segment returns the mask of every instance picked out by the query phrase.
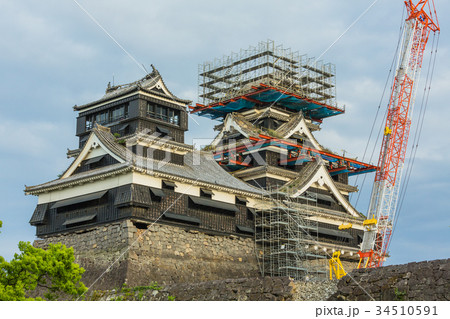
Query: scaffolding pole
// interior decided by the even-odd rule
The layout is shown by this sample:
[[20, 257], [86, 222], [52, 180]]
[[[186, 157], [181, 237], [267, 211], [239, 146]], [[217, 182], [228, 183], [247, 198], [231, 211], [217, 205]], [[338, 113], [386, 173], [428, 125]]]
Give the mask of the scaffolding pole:
[[261, 251], [259, 255], [259, 262], [263, 276], [288, 276], [296, 280], [319, 278], [323, 277], [327, 270], [316, 260], [325, 256], [312, 254], [310, 246], [311, 242], [317, 242], [318, 224], [312, 219], [310, 214], [305, 210], [293, 207], [290, 196], [282, 192], [269, 190], [265, 196], [265, 200], [272, 203], [271, 207], [258, 211], [258, 215], [255, 221], [256, 225], [255, 240]]
[[336, 92], [335, 79], [336, 69], [334, 64], [324, 63], [300, 54], [280, 45], [276, 46], [272, 39], [247, 49], [241, 49], [239, 53], [232, 53], [222, 58], [200, 64], [198, 70], [198, 95], [204, 105], [220, 102], [250, 92], [253, 86], [264, 84], [282, 89], [325, 104], [336, 107]]

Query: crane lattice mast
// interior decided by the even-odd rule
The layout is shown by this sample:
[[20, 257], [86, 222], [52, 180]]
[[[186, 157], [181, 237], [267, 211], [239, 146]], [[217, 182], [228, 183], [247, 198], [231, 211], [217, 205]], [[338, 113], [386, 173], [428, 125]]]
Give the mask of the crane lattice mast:
[[411, 0], [407, 0], [405, 4], [407, 8], [408, 16], [403, 27], [402, 46], [399, 52], [396, 71], [390, 99], [379, 160], [374, 183], [367, 219], [364, 223], [365, 231], [360, 254], [360, 263], [358, 267], [381, 267], [387, 255], [387, 249], [391, 235], [396, 211], [410, 128], [417, 86], [420, 75], [425, 49], [431, 32], [440, 32], [433, 0], [421, 0], [415, 5]]

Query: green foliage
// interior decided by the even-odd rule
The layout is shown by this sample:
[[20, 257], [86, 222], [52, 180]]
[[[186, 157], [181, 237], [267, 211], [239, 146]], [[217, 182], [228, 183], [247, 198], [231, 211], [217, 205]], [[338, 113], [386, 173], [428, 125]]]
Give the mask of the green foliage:
[[131, 290], [131, 288], [128, 288], [127, 284], [125, 283], [124, 282], [120, 290], [120, 293], [129, 293]]
[[163, 287], [158, 285], [158, 283], [156, 282], [152, 282], [150, 286], [148, 286], [148, 289], [154, 290], [158, 290], [158, 291], [162, 289]]
[[125, 301], [123, 296], [118, 296], [115, 298], [111, 299], [111, 301]]
[[272, 129], [268, 129], [267, 132], [270, 136], [276, 137], [278, 138], [282, 138], [282, 137], [279, 133]]
[[203, 151], [214, 151], [216, 148], [216, 146], [211, 145], [207, 145], [203, 147], [200, 149]]
[[[110, 299], [112, 301], [139, 301], [143, 300], [149, 296], [152, 292], [161, 290], [164, 288], [156, 282], [152, 282], [147, 286], [141, 286], [129, 287], [124, 283], [121, 288], [117, 290], [115, 297]], [[175, 297], [169, 295], [169, 300], [175, 300]]]
[[175, 301], [175, 296], [173, 296], [169, 295], [168, 297], [168, 301]]
[[395, 297], [394, 301], [403, 301], [405, 300], [406, 292], [399, 291], [397, 287], [395, 287], [394, 291]]
[[156, 282], [151, 282], [149, 286], [136, 286], [132, 288], [134, 292], [135, 291], [139, 291], [154, 290], [158, 290], [158, 291], [162, 289], [164, 287], [158, 286], [160, 285]]
[[31, 298], [30, 293], [37, 289], [43, 292], [44, 300], [54, 300], [61, 298], [73, 299], [82, 295], [87, 289], [81, 281], [81, 276], [84, 272], [84, 269], [74, 262], [74, 257], [73, 248], [68, 248], [61, 244], [50, 245], [47, 250], [33, 247], [29, 242], [20, 242], [19, 245], [20, 254], [15, 254], [13, 259], [9, 262], [5, 261], [4, 257], [0, 257], [0, 300], [43, 300], [40, 298]]
[[98, 290], [94, 290], [91, 295], [91, 296], [88, 297], [88, 300], [91, 301], [100, 301], [103, 296], [104, 298], [105, 292]]
[[113, 135], [115, 138], [119, 138], [122, 136], [118, 133], [114, 133]]

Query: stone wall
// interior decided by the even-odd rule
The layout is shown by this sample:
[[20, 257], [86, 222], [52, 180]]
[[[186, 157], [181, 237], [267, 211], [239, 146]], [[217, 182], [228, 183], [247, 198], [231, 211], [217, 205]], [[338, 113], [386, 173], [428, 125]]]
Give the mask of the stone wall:
[[[103, 289], [111, 289], [115, 287], [120, 287], [126, 279], [127, 265], [125, 261], [127, 257], [127, 253], [121, 256], [122, 253], [126, 251], [130, 238], [129, 228], [133, 227], [131, 223], [123, 221], [110, 224], [106, 226], [98, 226], [82, 231], [54, 236], [34, 241], [33, 246], [46, 249], [49, 244], [61, 243], [69, 247], [74, 247], [75, 261], [83, 267], [86, 271], [83, 275], [82, 281], [88, 286], [97, 281], [94, 288]], [[115, 261], [114, 267], [109, 271], [105, 272]]]
[[233, 278], [254, 277], [259, 275], [259, 269], [257, 263], [253, 238], [245, 238], [232, 235], [227, 236], [209, 235], [202, 232], [164, 225], [155, 224], [147, 230], [133, 228], [133, 239], [135, 243], [131, 248], [129, 253], [128, 276], [128, 282], [130, 286], [152, 281], [156, 281], [164, 284], [171, 283], [196, 282]]
[[323, 281], [315, 282], [293, 281], [287, 277], [257, 277], [253, 278], [246, 278], [219, 280], [196, 283], [182, 283], [170, 284], [164, 287], [160, 287], [154, 284], [149, 287], [135, 287], [130, 288], [126, 287], [112, 291], [92, 291], [86, 300], [122, 300], [145, 301], [165, 301], [169, 300], [184, 301], [289, 301], [293, 300], [306, 301], [317, 301], [327, 299], [332, 293], [336, 291], [336, 281]]
[[317, 281], [293, 281], [293, 300], [300, 301], [318, 301], [327, 300], [331, 295], [337, 291], [337, 286], [338, 280], [321, 280]]
[[355, 269], [348, 275], [341, 279], [338, 285], [338, 291], [331, 296], [329, 300], [398, 300], [425, 301], [450, 300], [450, 259], [445, 260], [440, 260], [428, 261], [398, 265], [369, 269]]
[[227, 236], [211, 235], [201, 232], [167, 225], [155, 224], [148, 229], [139, 229], [131, 221], [127, 220], [103, 226], [35, 241], [35, 247], [46, 248], [48, 244], [61, 242], [67, 246], [74, 248], [76, 260], [86, 271], [83, 277], [83, 282], [88, 286], [95, 282], [93, 289], [111, 289], [122, 286], [124, 282], [131, 286], [145, 286], [154, 281], [164, 285], [172, 283], [196, 282], [235, 278], [254, 277], [259, 276], [259, 270], [256, 258], [254, 242], [253, 238], [245, 238], [232, 235]]
[[293, 300], [293, 285], [291, 281], [288, 277], [265, 277], [263, 278], [246, 278], [221, 280], [205, 282], [190, 284], [190, 283], [170, 285], [164, 289], [178, 300], [187, 301], [193, 301], [197, 300], [208, 301], [267, 301], [276, 300], [280, 301], [289, 300]]

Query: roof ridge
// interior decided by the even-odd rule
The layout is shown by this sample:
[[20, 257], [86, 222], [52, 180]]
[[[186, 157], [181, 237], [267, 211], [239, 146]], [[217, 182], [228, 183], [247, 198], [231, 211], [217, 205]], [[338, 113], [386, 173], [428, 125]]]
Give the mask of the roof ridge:
[[286, 122], [279, 126], [275, 131], [277, 133], [284, 137], [282, 138], [287, 138], [288, 133], [292, 130], [304, 119], [303, 113], [304, 112], [300, 111], [292, 117]]
[[317, 169], [322, 165], [319, 161], [312, 161], [307, 163], [303, 169], [299, 172], [298, 177], [294, 179], [283, 185], [280, 189], [280, 191], [283, 191], [288, 193], [293, 191], [295, 192], [296, 190], [301, 188], [300, 186], [310, 179], [311, 176], [316, 173]]
[[156, 79], [157, 77], [161, 78], [161, 76], [158, 70], [151, 63], [152, 71], [153, 72], [147, 74], [142, 78], [133, 82], [121, 84], [113, 86], [111, 86], [109, 81], [105, 94], [106, 93], [108, 93], [113, 92], [118, 89], [126, 88], [131, 87], [134, 85], [140, 86], [144, 81], [149, 80]]
[[193, 101], [182, 99], [173, 94], [167, 87], [161, 75], [157, 69], [151, 64], [153, 71], [142, 78], [134, 82], [111, 86], [111, 83], [109, 82], [104, 95], [100, 99], [84, 104], [80, 106], [76, 105], [72, 108], [76, 111], [81, 111], [85, 109], [110, 100], [119, 98], [129, 93], [136, 91], [143, 90], [152, 94], [158, 95], [159, 92], [157, 90], [153, 91], [149, 89], [153, 89], [160, 80], [164, 89], [161, 88], [167, 98], [169, 98], [178, 103], [188, 104]]

